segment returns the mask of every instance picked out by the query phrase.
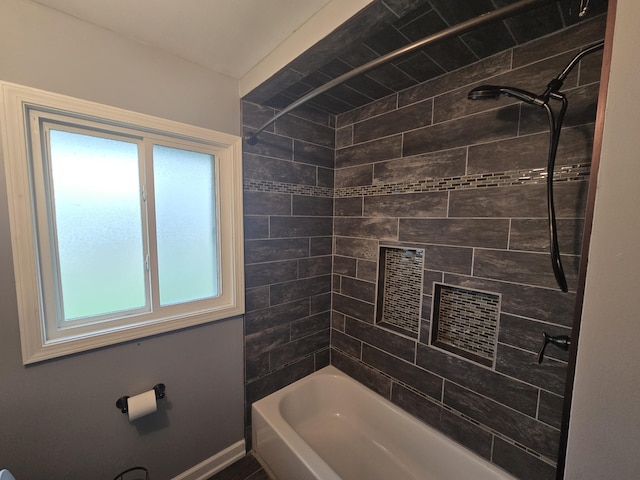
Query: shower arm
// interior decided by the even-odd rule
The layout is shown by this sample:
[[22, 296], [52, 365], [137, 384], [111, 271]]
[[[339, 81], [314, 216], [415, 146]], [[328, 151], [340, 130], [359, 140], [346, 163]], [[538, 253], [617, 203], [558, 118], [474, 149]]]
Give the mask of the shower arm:
[[248, 132], [244, 137], [245, 142], [250, 145], [255, 145], [258, 141], [257, 135], [280, 118], [321, 94], [345, 82], [405, 55], [432, 44], [454, 36], [464, 34], [481, 26], [501, 20], [522, 12], [556, 1], [557, 0], [520, 0], [520, 1], [470, 19], [455, 25], [391, 52], [358, 67], [340, 76], [313, 90], [286, 107], [269, 120], [261, 125], [253, 132]]

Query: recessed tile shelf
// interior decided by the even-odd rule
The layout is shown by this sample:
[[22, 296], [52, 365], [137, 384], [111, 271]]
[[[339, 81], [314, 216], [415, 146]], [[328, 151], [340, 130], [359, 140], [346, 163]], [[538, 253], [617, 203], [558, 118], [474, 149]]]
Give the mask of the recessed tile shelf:
[[417, 338], [421, 311], [421, 297], [423, 276], [424, 250], [399, 247], [380, 247], [378, 290], [376, 314], [376, 323], [380, 326], [386, 327], [397, 332]]
[[431, 338], [431, 345], [456, 354], [485, 366], [494, 367], [497, 341], [499, 312], [500, 308], [500, 295], [492, 293], [462, 288], [444, 284], [435, 283], [434, 287]]

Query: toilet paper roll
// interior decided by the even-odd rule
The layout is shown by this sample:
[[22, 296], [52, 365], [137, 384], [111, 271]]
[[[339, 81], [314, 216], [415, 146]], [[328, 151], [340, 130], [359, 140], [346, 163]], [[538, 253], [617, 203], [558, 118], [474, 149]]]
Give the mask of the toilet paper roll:
[[128, 410], [129, 420], [132, 421], [141, 417], [155, 412], [157, 409], [156, 395], [154, 390], [151, 390], [135, 396], [129, 397], [127, 401], [128, 405]]

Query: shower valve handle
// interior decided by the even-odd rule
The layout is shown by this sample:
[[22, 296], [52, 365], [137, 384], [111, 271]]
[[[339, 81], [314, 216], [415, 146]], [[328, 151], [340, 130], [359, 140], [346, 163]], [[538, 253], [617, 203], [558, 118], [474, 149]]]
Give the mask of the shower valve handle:
[[546, 332], [543, 332], [544, 341], [538, 355], [538, 363], [541, 364], [543, 360], [546, 347], [550, 343], [555, 345], [563, 350], [568, 351], [571, 343], [570, 337], [565, 335], [553, 336], [548, 335]]

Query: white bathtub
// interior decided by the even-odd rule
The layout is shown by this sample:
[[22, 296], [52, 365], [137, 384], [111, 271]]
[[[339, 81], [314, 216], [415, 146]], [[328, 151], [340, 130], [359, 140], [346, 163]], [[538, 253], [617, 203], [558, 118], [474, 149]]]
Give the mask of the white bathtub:
[[506, 480], [515, 478], [426, 425], [333, 367], [329, 366], [252, 404], [253, 446], [257, 456], [270, 474], [280, 480], [464, 480]]

